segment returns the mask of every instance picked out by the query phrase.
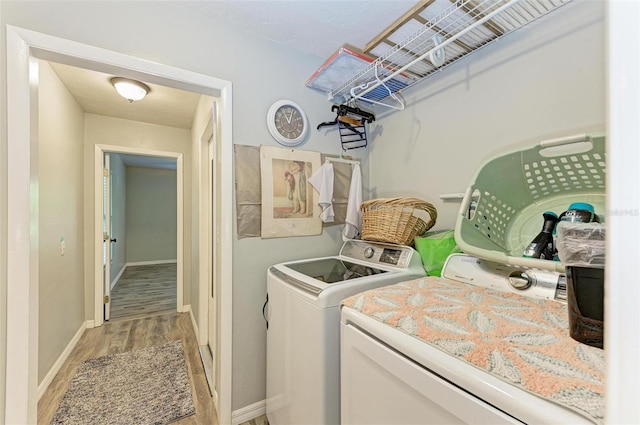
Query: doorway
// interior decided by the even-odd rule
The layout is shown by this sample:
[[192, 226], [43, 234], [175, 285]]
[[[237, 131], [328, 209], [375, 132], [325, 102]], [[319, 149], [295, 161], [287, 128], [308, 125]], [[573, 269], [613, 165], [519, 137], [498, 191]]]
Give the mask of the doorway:
[[102, 201], [101, 218], [96, 213], [96, 221], [102, 220], [104, 237], [101, 245], [103, 257], [104, 320], [132, 319], [171, 312], [183, 312], [183, 306], [177, 303], [177, 294], [183, 290], [183, 275], [178, 276], [177, 269], [183, 267], [183, 251], [177, 240], [183, 240], [183, 228], [177, 220], [178, 213], [183, 214], [182, 188], [178, 183], [178, 174], [183, 172], [182, 168], [178, 170], [176, 158], [163, 156], [153, 150], [143, 156], [113, 150], [104, 152], [104, 173], [101, 177], [103, 186]]
[[[118, 72], [125, 76], [144, 79], [158, 84], [220, 97], [220, 141], [221, 149], [220, 192], [215, 194], [221, 208], [219, 219], [221, 247], [220, 256], [220, 348], [220, 396], [218, 413], [221, 424], [231, 423], [232, 319], [232, 232], [233, 225], [232, 192], [232, 87], [230, 82], [213, 77], [159, 64], [100, 48], [12, 26], [7, 26], [7, 110], [8, 114], [7, 137], [7, 188], [7, 239], [11, 241], [12, 249], [7, 252], [7, 321], [6, 384], [12, 391], [6, 394], [5, 420], [17, 423], [31, 423], [36, 422], [38, 355], [38, 230], [30, 218], [38, 213], [37, 203], [32, 201], [37, 180], [37, 170], [30, 166], [37, 158], [37, 114], [31, 85], [38, 79], [32, 73], [31, 62], [38, 59], [55, 61], [104, 72]], [[86, 237], [99, 240], [103, 237], [98, 225], [98, 231]], [[94, 326], [100, 326], [104, 320], [94, 312]], [[101, 262], [101, 254], [99, 250], [92, 260]]]

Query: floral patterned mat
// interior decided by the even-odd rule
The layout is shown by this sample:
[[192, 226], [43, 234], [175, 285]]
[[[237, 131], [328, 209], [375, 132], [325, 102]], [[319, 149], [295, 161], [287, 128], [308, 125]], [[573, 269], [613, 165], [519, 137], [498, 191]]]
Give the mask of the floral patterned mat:
[[344, 300], [343, 304], [410, 335], [475, 366], [510, 384], [571, 409], [598, 423], [604, 423], [604, 351], [575, 341], [569, 336], [567, 306], [559, 302], [531, 298], [436, 277], [426, 277], [364, 292]]

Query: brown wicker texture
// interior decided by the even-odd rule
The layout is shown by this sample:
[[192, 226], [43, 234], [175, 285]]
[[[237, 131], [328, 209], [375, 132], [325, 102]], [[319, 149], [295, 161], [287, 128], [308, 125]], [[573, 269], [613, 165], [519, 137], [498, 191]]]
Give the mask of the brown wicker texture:
[[[381, 198], [362, 202], [360, 209], [362, 213], [362, 240], [382, 242], [413, 246], [415, 237], [422, 234], [434, 226], [437, 218], [437, 210], [432, 204], [415, 198]], [[416, 211], [425, 211], [429, 217], [429, 222], [415, 215]]]

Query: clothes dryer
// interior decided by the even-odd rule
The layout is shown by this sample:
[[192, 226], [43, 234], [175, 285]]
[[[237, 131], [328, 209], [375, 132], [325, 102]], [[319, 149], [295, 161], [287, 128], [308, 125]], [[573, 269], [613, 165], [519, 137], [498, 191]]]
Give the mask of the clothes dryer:
[[474, 423], [478, 424], [556, 424], [560, 423], [583, 424], [602, 423], [604, 411], [604, 351], [578, 342], [569, 336], [564, 274], [493, 263], [463, 254], [452, 254], [446, 262], [441, 277], [426, 277], [364, 292], [343, 301], [341, 328], [341, 425]]

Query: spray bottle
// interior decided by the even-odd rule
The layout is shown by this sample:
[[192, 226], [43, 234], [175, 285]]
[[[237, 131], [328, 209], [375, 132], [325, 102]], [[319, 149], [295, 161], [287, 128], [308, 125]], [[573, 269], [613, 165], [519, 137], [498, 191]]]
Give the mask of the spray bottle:
[[558, 221], [558, 216], [554, 213], [550, 211], [543, 212], [544, 222], [543, 227], [541, 231], [526, 248], [522, 257], [533, 258], [537, 258], [551, 260], [553, 259], [554, 251], [554, 245], [553, 232]]

